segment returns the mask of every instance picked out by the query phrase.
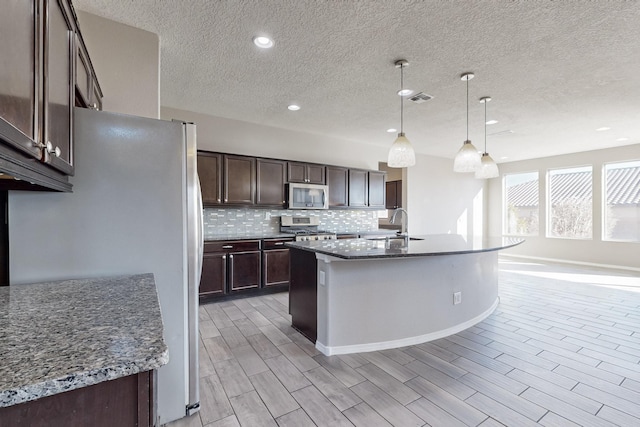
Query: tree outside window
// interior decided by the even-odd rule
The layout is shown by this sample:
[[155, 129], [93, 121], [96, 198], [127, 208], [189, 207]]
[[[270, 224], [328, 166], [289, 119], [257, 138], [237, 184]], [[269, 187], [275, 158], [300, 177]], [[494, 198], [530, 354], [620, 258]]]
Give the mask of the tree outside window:
[[505, 219], [504, 224], [504, 233], [510, 235], [522, 235], [524, 236], [537, 235], [539, 231], [539, 181], [538, 172], [528, 172], [524, 173], [506, 174], [504, 180], [505, 189], [504, 194]]
[[583, 167], [549, 170], [549, 210], [548, 237], [554, 237], [580, 239], [588, 239], [592, 238], [593, 223], [592, 208], [593, 201], [592, 166]]
[[604, 199], [606, 203], [604, 210], [603, 240], [635, 242], [640, 242], [640, 161], [609, 163], [604, 165]]

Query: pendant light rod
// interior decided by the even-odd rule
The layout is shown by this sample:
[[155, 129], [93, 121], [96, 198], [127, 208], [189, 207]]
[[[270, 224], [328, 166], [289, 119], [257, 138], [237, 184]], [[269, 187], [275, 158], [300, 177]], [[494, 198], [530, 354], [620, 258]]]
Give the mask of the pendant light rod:
[[[408, 61], [404, 59], [400, 59], [400, 60], [395, 61], [395, 64], [396, 68], [400, 68], [401, 74], [401, 88], [399, 93], [401, 94], [404, 89], [403, 74], [403, 69], [409, 65]], [[400, 94], [401, 102], [401, 122], [400, 133], [404, 135], [403, 128], [403, 110], [404, 96]]]
[[483, 153], [487, 153], [487, 103], [491, 101], [493, 99], [492, 98], [488, 96], [484, 96], [479, 99], [480, 103], [484, 104], [484, 135], [484, 149]]
[[473, 73], [469, 72], [461, 75], [461, 80], [466, 81], [466, 136], [466, 140], [469, 140], [469, 80], [473, 79], [475, 76]]

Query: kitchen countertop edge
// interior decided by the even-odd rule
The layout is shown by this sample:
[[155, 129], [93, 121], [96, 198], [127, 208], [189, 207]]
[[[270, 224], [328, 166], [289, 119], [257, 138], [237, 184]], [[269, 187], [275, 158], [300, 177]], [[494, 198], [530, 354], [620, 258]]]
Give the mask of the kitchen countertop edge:
[[[414, 244], [418, 249], [408, 252], [399, 252], [395, 250], [382, 248], [378, 247], [380, 240], [352, 239], [348, 241], [339, 242], [338, 245], [343, 245], [343, 249], [338, 248], [329, 251], [327, 247], [332, 244], [332, 241], [303, 242], [290, 242], [285, 245], [291, 248], [308, 251], [346, 260], [381, 259], [400, 258], [425, 257], [451, 255], [458, 255], [475, 253], [496, 251], [510, 248], [518, 245], [524, 242], [524, 239], [500, 238], [503, 241], [499, 244], [496, 242], [478, 247], [450, 249], [428, 250], [419, 248], [420, 241], [410, 241], [409, 245]], [[352, 254], [350, 253], [354, 245], [367, 245], [371, 248], [365, 249], [362, 253]], [[421, 238], [425, 241], [435, 236], [414, 236]], [[443, 236], [456, 236], [454, 235], [440, 235]]]
[[[15, 360], [9, 360], [1, 370], [5, 381], [0, 380], [0, 407], [6, 407], [77, 389], [159, 368], [169, 362], [169, 352], [163, 337], [163, 323], [153, 273], [136, 275], [89, 279], [77, 279], [22, 285], [11, 285], [7, 291], [12, 292], [9, 299], [3, 294], [1, 315], [9, 320], [14, 311], [37, 310], [38, 296], [29, 295], [24, 291], [61, 293], [66, 299], [72, 313], [81, 303], [87, 304], [81, 309], [80, 318], [91, 310], [90, 304], [106, 309], [101, 313], [95, 313], [98, 331], [105, 330], [105, 337], [97, 336], [90, 326], [84, 330], [76, 325], [66, 343], [63, 334], [56, 332], [53, 337], [37, 336], [43, 347], [29, 347], [33, 354], [18, 354], [0, 347], [0, 353], [6, 363], [8, 357], [14, 356]], [[110, 307], [100, 297], [87, 291], [74, 302], [69, 296], [88, 286], [94, 292], [104, 288], [104, 297], [117, 292], [130, 291]], [[16, 346], [16, 336], [7, 336], [12, 332], [3, 330], [0, 334], [1, 343], [12, 349]], [[116, 346], [120, 343], [126, 349], [119, 353], [117, 348], [109, 361], [109, 354], [103, 354], [104, 345]], [[117, 315], [128, 310], [123, 316], [103, 325], [100, 319], [110, 315]], [[15, 323], [22, 324], [31, 320], [28, 313], [18, 315]], [[126, 345], [135, 342], [134, 355], [128, 358]], [[122, 332], [122, 329], [132, 329], [128, 335], [116, 337], [106, 335]], [[40, 370], [47, 372], [40, 378], [32, 378], [32, 372]], [[70, 364], [73, 368], [59, 368], [55, 363]], [[11, 372], [12, 381], [7, 381], [7, 367]], [[61, 353], [68, 351], [66, 356], [55, 356], [59, 348]], [[26, 330], [25, 342], [33, 339]], [[16, 299], [16, 306], [5, 310], [5, 306], [13, 304]], [[54, 312], [52, 322], [56, 323]], [[31, 363], [24, 367], [23, 362]], [[126, 306], [127, 299], [130, 305]]]

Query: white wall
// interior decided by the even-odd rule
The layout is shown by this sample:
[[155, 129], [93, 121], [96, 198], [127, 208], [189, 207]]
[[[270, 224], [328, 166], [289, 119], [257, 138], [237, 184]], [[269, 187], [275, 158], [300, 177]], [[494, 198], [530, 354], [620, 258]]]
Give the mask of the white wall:
[[104, 95], [103, 109], [107, 111], [159, 119], [160, 103], [160, 42], [156, 34], [77, 10], [81, 30], [101, 87]]
[[178, 119], [195, 122], [197, 127], [198, 148], [204, 150], [255, 156], [304, 161], [368, 169], [378, 169], [378, 162], [387, 158], [387, 148], [350, 141], [326, 136], [283, 129], [176, 109], [163, 106], [161, 110], [161, 119]]
[[407, 180], [404, 181], [408, 192], [407, 206], [409, 214], [409, 228], [410, 234], [460, 234], [468, 238], [486, 234], [483, 225], [484, 215], [484, 180], [476, 180], [473, 174], [461, 174], [453, 172], [453, 160], [417, 154], [416, 159], [416, 165], [406, 169]]
[[[601, 239], [602, 207], [602, 172], [604, 163], [617, 161], [640, 160], [640, 144], [627, 146], [509, 163], [499, 164], [501, 174], [538, 171], [542, 190], [540, 200], [540, 236], [526, 237], [526, 243], [510, 250], [511, 253], [521, 256], [562, 260], [581, 263], [617, 266], [640, 269], [640, 243], [608, 242]], [[593, 165], [593, 238], [589, 240], [581, 240], [550, 238], [545, 237], [546, 221], [546, 201], [544, 197], [546, 185], [546, 173], [549, 168], [560, 168]], [[490, 234], [501, 234], [503, 225], [502, 190], [502, 178], [489, 180], [488, 197], [489, 229]]]

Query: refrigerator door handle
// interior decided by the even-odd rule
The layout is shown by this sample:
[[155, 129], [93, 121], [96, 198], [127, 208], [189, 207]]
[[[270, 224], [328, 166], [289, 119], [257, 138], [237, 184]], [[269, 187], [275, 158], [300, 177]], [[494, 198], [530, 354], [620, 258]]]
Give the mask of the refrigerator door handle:
[[203, 203], [200, 180], [196, 174], [196, 181], [195, 179], [196, 189], [196, 208], [198, 215], [198, 254], [197, 261], [198, 259], [197, 270], [198, 274], [196, 278], [196, 281], [198, 288], [200, 283], [201, 279], [203, 263], [204, 239], [203, 207]]

